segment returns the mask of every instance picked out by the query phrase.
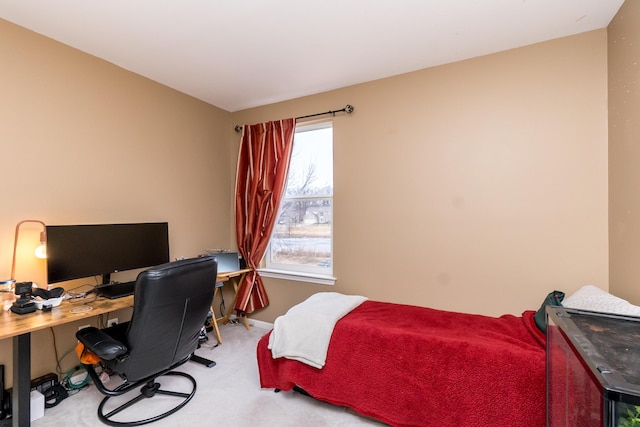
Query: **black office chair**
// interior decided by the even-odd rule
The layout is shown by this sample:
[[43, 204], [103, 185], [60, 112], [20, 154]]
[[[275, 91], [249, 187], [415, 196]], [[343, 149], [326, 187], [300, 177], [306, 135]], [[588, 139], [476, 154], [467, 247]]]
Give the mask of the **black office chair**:
[[[217, 263], [214, 257], [202, 257], [172, 262], [143, 271], [138, 275], [135, 287], [133, 313], [130, 321], [102, 330], [92, 327], [79, 330], [76, 335], [85, 348], [100, 358], [100, 363], [93, 365], [84, 365], [99, 391], [107, 396], [99, 404], [98, 417], [103, 423], [115, 426], [134, 426], [150, 423], [164, 418], [185, 406], [196, 393], [196, 380], [186, 373], [172, 370], [188, 361], [198, 346], [200, 333], [208, 314], [213, 296], [217, 273]], [[172, 396], [179, 402], [169, 410], [145, 419], [133, 421], [119, 421], [126, 413], [116, 416], [135, 403], [157, 394]], [[188, 392], [166, 391], [156, 379], [164, 375], [185, 377], [190, 383]], [[140, 393], [127, 402], [105, 413], [105, 404], [113, 397], [126, 393], [141, 385]], [[97, 367], [116, 374], [122, 378], [122, 384], [109, 390], [100, 380]]]

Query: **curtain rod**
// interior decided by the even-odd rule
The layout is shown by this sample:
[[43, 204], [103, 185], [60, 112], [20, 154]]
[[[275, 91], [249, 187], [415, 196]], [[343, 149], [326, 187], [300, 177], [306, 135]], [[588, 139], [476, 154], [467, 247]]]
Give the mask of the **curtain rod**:
[[[346, 112], [347, 114], [351, 114], [354, 110], [353, 106], [349, 104], [347, 104], [344, 108], [337, 110], [335, 110], [319, 113], [296, 117], [296, 120], [302, 119], [319, 116], [331, 114], [335, 116], [336, 113], [342, 112]], [[243, 129], [243, 127], [237, 124], [234, 128], [236, 132], [240, 133]]]

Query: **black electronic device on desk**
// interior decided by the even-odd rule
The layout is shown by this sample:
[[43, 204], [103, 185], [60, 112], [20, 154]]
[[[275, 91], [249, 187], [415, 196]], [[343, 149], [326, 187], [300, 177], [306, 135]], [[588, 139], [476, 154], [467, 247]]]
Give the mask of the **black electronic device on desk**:
[[240, 258], [239, 253], [222, 249], [208, 249], [207, 254], [215, 257], [217, 261], [218, 265], [218, 274], [238, 271], [240, 268]]
[[19, 282], [15, 284], [15, 294], [20, 296], [13, 304], [10, 308], [12, 312], [19, 314], [25, 314], [33, 312], [36, 310], [36, 305], [31, 299], [32, 290], [33, 284], [32, 282]]
[[131, 281], [127, 282], [115, 282], [104, 285], [97, 286], [96, 291], [97, 295], [111, 299], [115, 299], [133, 295], [136, 281]]

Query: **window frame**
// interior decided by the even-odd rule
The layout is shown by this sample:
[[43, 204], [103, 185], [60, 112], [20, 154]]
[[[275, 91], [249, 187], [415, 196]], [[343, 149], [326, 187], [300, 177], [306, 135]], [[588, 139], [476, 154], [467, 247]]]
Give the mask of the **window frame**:
[[[315, 200], [330, 200], [331, 218], [331, 234], [330, 238], [331, 266], [329, 270], [323, 267], [307, 266], [301, 264], [295, 265], [281, 263], [271, 262], [271, 238], [259, 271], [261, 276], [289, 280], [319, 284], [331, 285], [335, 284], [336, 279], [333, 275], [334, 263], [334, 233], [333, 214], [334, 200], [333, 177], [332, 175], [331, 195], [317, 195], [285, 196], [281, 200], [276, 219], [280, 217], [281, 210], [286, 201]], [[333, 164], [333, 119], [319, 119], [321, 120], [308, 121], [301, 123], [297, 123], [295, 134], [323, 129], [330, 128], [332, 132], [332, 166]], [[295, 135], [294, 137], [294, 148], [295, 146]]]

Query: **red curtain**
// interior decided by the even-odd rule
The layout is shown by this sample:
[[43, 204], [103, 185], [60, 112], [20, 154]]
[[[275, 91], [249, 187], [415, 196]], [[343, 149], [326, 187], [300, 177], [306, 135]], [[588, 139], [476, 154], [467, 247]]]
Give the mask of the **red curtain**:
[[268, 305], [269, 301], [261, 278], [256, 270], [266, 251], [276, 219], [281, 199], [286, 185], [296, 123], [294, 118], [244, 126], [239, 153], [237, 169], [235, 202], [236, 236], [239, 250], [251, 271], [245, 277], [238, 291], [235, 309], [241, 316]]

